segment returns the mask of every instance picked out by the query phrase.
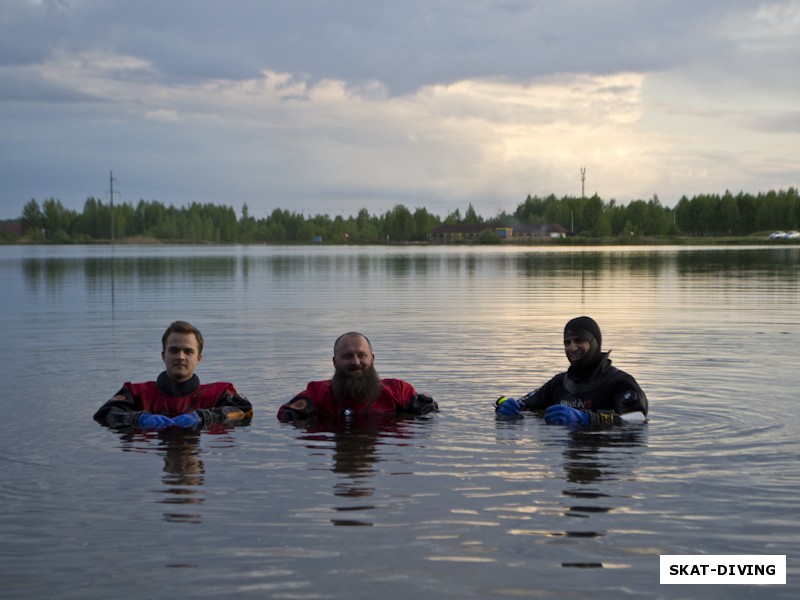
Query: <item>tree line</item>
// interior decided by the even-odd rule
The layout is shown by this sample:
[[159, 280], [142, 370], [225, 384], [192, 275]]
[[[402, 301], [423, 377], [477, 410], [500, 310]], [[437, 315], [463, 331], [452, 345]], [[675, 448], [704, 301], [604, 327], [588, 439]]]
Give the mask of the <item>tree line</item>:
[[674, 208], [664, 207], [655, 195], [650, 200], [635, 200], [623, 206], [614, 200], [605, 201], [598, 196], [586, 197], [529, 196], [510, 214], [503, 210], [489, 219], [478, 215], [470, 203], [463, 215], [458, 208], [443, 218], [423, 208], [410, 209], [400, 203], [382, 214], [371, 214], [363, 207], [356, 215], [331, 217], [326, 214], [309, 215], [277, 208], [264, 218], [253, 218], [246, 203], [242, 205], [239, 216], [231, 206], [193, 203], [184, 207], [166, 206], [160, 202], [140, 200], [136, 205], [126, 203], [111, 205], [93, 197], [87, 199], [81, 212], [67, 209], [55, 198], [45, 199], [41, 205], [33, 198], [24, 205], [19, 221], [23, 239], [34, 242], [77, 243], [140, 238], [175, 242], [254, 243], [308, 243], [316, 240], [328, 243], [362, 243], [427, 241], [433, 229], [443, 224], [501, 226], [558, 224], [578, 236], [593, 238], [641, 236], [744, 236], [775, 229], [800, 230], [800, 199], [796, 188], [756, 194], [743, 194], [683, 196]]

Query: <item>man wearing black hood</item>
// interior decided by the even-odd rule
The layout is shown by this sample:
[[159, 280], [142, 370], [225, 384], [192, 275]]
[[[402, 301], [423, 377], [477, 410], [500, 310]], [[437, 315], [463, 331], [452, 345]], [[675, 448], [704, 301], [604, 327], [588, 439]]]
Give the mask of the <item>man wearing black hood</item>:
[[570, 320], [565, 326], [564, 335], [565, 353], [570, 363], [568, 371], [557, 375], [541, 387], [519, 399], [502, 397], [496, 401], [496, 412], [498, 416], [509, 417], [518, 416], [522, 410], [545, 411], [544, 418], [548, 424], [593, 426], [619, 424], [625, 422], [646, 420], [648, 405], [646, 396], [634, 378], [628, 374], [611, 365], [610, 352], [601, 352], [602, 336], [598, 324], [590, 317], [582, 316]]

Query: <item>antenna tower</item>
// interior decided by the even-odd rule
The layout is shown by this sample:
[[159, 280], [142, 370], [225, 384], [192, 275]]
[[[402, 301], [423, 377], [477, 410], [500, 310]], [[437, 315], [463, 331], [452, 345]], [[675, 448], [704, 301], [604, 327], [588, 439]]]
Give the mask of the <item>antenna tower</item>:
[[585, 166], [580, 168], [581, 176], [581, 197], [585, 199], [585, 178], [586, 170]]

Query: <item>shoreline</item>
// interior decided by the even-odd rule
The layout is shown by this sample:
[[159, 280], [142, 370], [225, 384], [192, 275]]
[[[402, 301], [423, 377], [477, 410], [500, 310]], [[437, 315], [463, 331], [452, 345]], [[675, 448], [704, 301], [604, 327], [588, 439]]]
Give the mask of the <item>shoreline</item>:
[[459, 240], [443, 242], [423, 241], [362, 243], [355, 242], [343, 243], [308, 242], [243, 242], [227, 243], [204, 241], [161, 240], [154, 238], [126, 238], [118, 240], [105, 240], [54, 242], [32, 241], [22, 239], [13, 241], [0, 241], [0, 245], [11, 246], [47, 246], [110, 245], [131, 246], [135, 245], [256, 246], [320, 246], [335, 247], [358, 246], [489, 246], [595, 247], [604, 246], [759, 246], [791, 247], [800, 245], [800, 239], [769, 239], [768, 235], [754, 236], [699, 237], [685, 236], [653, 237], [637, 236], [627, 237], [590, 238], [580, 237], [553, 239], [539, 239], [499, 240], [487, 243], [476, 240]]

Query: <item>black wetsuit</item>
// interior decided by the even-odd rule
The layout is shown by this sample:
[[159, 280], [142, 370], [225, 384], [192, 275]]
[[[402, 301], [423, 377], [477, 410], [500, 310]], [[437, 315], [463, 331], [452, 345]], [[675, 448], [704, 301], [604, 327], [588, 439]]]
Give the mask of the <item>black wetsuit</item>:
[[611, 365], [609, 353], [600, 353], [599, 359], [595, 365], [589, 368], [579, 369], [571, 367], [569, 371], [557, 375], [541, 387], [527, 394], [519, 400], [524, 410], [535, 411], [544, 410], [550, 406], [561, 404], [588, 412], [591, 424], [601, 424], [619, 422], [618, 416], [632, 412], [642, 412], [646, 417], [648, 410], [648, 402], [645, 394], [634, 378], [627, 373]]

